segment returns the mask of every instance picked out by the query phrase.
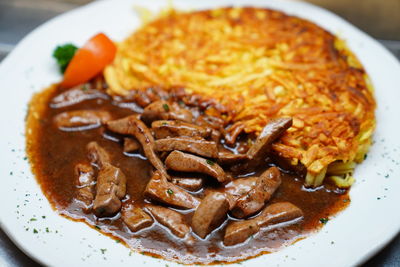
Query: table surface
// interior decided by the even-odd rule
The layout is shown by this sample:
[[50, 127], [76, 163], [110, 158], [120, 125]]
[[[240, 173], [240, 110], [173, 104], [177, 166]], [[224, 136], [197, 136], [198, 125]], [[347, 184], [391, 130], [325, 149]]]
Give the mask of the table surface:
[[[39, 25], [51, 18], [63, 12], [67, 11], [85, 3], [89, 2], [89, 0], [37, 0], [33, 1], [25, 0], [0, 0], [0, 61], [4, 58], [23, 37]], [[374, 24], [369, 25], [358, 18], [368, 16], [368, 6], [363, 6], [364, 14], [349, 13], [350, 8], [347, 6], [343, 6], [343, 1], [327, 0], [310, 0], [310, 2], [316, 3], [326, 7], [345, 17], [353, 23], [378, 38], [391, 38], [383, 40], [379, 39], [396, 57], [400, 59], [400, 32], [399, 27], [395, 28], [391, 25], [387, 27], [383, 27], [376, 35], [376, 24], [384, 25], [389, 22], [381, 21], [376, 17], [365, 21], [374, 21]], [[34, 267], [40, 265], [27, 256], [17, 248], [4, 232], [0, 228], [0, 266], [24, 266]], [[367, 267], [380, 266], [389, 267], [400, 266], [400, 234], [394, 238], [392, 242], [362, 266]], [[383, 6], [381, 12], [372, 12], [372, 8], [375, 9], [374, 3], [380, 0], [370, 0], [362, 2], [371, 4], [371, 14], [380, 14], [386, 10], [393, 11], [393, 4], [400, 3], [400, 0], [386, 0], [391, 6]]]

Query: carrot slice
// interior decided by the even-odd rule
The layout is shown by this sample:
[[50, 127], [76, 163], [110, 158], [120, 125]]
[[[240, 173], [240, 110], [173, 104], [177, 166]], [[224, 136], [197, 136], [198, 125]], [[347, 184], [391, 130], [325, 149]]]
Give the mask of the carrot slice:
[[65, 88], [69, 88], [83, 83], [88, 81], [94, 77], [98, 74], [104, 69], [106, 65], [110, 64], [113, 60], [115, 56], [116, 52], [116, 47], [114, 43], [103, 33], [99, 33], [86, 42], [84, 46], [77, 51], [68, 66], [64, 74], [64, 78], [62, 82], [61, 81], [61, 86]]

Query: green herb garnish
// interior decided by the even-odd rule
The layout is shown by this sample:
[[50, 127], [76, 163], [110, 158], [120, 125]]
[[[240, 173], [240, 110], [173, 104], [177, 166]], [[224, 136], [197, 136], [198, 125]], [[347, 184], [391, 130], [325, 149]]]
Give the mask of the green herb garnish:
[[163, 109], [167, 112], [171, 111], [170, 110], [170, 109], [168, 104], [163, 104]]
[[53, 53], [53, 56], [56, 60], [59, 66], [61, 73], [64, 73], [69, 63], [75, 54], [78, 48], [74, 45], [69, 43], [70, 44], [66, 44], [58, 46], [57, 46]]
[[320, 221], [322, 224], [326, 224], [329, 220], [328, 218], [321, 218]]
[[39, 232], [35, 229], [33, 229], [33, 233], [36, 234]]
[[174, 193], [173, 190], [169, 189], [168, 188], [167, 192], [170, 196], [171, 195]]
[[215, 162], [211, 160], [207, 159], [206, 162], [207, 164], [211, 165], [211, 166], [215, 164]]
[[101, 253], [104, 254], [107, 250], [108, 249], [100, 249]]

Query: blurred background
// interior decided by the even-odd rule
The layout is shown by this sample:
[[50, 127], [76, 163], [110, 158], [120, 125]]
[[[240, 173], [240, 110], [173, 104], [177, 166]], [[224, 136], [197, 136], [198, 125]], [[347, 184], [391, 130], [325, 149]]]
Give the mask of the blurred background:
[[[400, 0], [306, 0], [306, 1], [323, 7], [337, 14], [364, 31], [379, 41], [395, 55], [400, 60]], [[92, 1], [89, 0], [0, 0], [0, 62], [13, 48], [23, 37], [39, 25], [57, 15]], [[27, 266], [32, 267], [39, 266], [16, 247], [0, 228], [0, 266]], [[391, 267], [400, 266], [400, 234], [383, 250], [366, 263], [363, 267], [373, 267], [378, 266]]]

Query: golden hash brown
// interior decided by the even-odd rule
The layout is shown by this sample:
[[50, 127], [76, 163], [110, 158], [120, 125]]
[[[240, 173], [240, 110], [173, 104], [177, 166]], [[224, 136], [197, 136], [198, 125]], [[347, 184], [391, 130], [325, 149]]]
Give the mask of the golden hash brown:
[[[286, 116], [293, 117], [293, 125], [278, 143], [273, 145], [273, 150], [281, 156], [290, 160], [291, 164], [296, 165], [302, 163], [308, 170], [306, 184], [316, 186], [321, 183], [326, 174], [345, 179], [354, 166], [348, 163], [361, 162], [369, 147], [375, 124], [374, 112], [375, 106], [372, 89], [364, 69], [355, 57], [338, 38], [311, 22], [273, 10], [253, 8], [225, 8], [212, 10], [184, 13], [172, 11], [145, 25], [117, 46], [118, 50], [114, 63], [104, 71], [111, 93], [125, 95], [129, 90], [157, 86], [165, 88], [182, 86], [188, 91], [217, 99], [232, 112], [224, 118], [233, 124], [230, 131], [242, 126], [245, 132], [258, 134], [271, 118]], [[333, 162], [337, 163], [334, 169], [327, 166]], [[335, 168], [343, 171], [335, 174]], [[346, 166], [353, 166], [346, 171]], [[218, 111], [210, 110], [210, 114]], [[345, 165], [338, 166], [338, 162]]]

